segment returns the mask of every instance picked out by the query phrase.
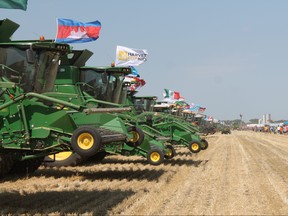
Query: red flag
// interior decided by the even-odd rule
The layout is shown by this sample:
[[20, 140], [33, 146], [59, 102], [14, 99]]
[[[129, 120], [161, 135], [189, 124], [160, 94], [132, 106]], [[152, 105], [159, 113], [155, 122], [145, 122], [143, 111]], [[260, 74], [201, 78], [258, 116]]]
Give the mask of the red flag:
[[199, 112], [204, 112], [206, 109], [207, 108], [201, 107], [200, 107], [198, 111]]
[[180, 98], [180, 92], [178, 92], [174, 91], [174, 99], [179, 100]]

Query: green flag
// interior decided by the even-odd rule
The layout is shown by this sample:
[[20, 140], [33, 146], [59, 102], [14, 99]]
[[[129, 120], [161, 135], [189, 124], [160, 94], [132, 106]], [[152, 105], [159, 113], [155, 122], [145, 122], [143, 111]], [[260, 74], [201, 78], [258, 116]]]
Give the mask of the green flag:
[[1, 0], [0, 3], [0, 8], [13, 9], [18, 9], [25, 10], [26, 12], [27, 6], [27, 1], [29, 0]]

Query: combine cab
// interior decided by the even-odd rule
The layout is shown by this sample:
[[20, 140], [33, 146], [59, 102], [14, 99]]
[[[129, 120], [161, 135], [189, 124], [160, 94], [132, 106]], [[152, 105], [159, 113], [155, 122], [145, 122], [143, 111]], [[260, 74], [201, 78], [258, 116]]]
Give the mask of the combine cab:
[[26, 170], [33, 172], [42, 162], [44, 156], [52, 152], [58, 152], [72, 148], [70, 144], [70, 140], [76, 128], [74, 121], [63, 111], [56, 110], [49, 105], [56, 101], [64, 106], [69, 106], [73, 108], [80, 108], [63, 101], [59, 101], [41, 94], [53, 89], [54, 82], [58, 67], [59, 58], [68, 52], [70, 47], [64, 44], [46, 43], [39, 41], [29, 41], [13, 42], [9, 39], [14, 32], [19, 26], [15, 23], [7, 19], [0, 22], [0, 34], [1, 38], [0, 49], [0, 120], [1, 127], [0, 132], [1, 141], [0, 146], [0, 176], [10, 172], [20, 172]]

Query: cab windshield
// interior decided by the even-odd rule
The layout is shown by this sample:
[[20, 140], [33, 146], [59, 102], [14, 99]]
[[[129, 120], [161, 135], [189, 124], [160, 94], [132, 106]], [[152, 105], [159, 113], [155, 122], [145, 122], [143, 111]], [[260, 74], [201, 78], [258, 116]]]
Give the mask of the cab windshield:
[[145, 112], [153, 111], [153, 106], [155, 105], [156, 101], [155, 102], [154, 98], [140, 98], [142, 97], [138, 98], [137, 97], [133, 98], [133, 103], [136, 110], [136, 111], [140, 113]]
[[124, 104], [126, 100], [127, 91], [127, 87], [124, 85], [124, 81], [125, 75], [120, 73], [113, 73], [99, 72], [95, 70], [91, 69], [86, 69], [81, 71], [81, 82], [83, 82], [87, 84], [82, 86], [82, 90], [86, 92], [92, 96], [96, 99], [119, 104]]
[[30, 62], [28, 63], [27, 57], [25, 49], [14, 47], [0, 47], [0, 64], [2, 65], [1, 70], [1, 77], [4, 77], [10, 81], [16, 83], [25, 92], [34, 92], [41, 93], [45, 92], [52, 91], [58, 68], [60, 55], [58, 52], [45, 50], [33, 50], [33, 63]]

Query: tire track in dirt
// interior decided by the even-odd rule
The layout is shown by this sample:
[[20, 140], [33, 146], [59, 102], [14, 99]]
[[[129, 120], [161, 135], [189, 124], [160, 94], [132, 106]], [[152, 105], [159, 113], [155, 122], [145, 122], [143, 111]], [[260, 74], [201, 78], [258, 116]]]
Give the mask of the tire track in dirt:
[[[288, 181], [288, 173], [287, 171], [288, 163], [287, 159], [280, 156], [282, 152], [283, 148], [278, 148], [277, 151], [272, 147], [273, 145], [264, 138], [257, 138], [257, 144], [253, 146], [256, 148], [250, 153], [258, 160], [262, 160], [262, 163], [258, 163], [259, 165], [259, 169], [261, 170], [261, 174], [265, 176], [262, 179], [262, 183], [265, 181], [271, 191], [270, 194], [266, 193], [267, 196], [272, 197], [268, 204], [273, 208], [276, 208], [276, 205], [279, 210], [280, 211], [275, 214], [284, 213], [282, 209], [286, 209], [287, 213], [288, 195], [287, 185]], [[287, 151], [287, 145], [286, 148]]]
[[[181, 201], [184, 195], [179, 188], [180, 185], [183, 185], [183, 178], [190, 170], [194, 167], [200, 168], [202, 161], [197, 158], [200, 154], [193, 155], [185, 148], [177, 148], [177, 156], [171, 160], [165, 162], [165, 167], [166, 171], [165, 175], [161, 176], [157, 184], [151, 185], [146, 187], [146, 192], [148, 193], [142, 194], [138, 198], [134, 198], [132, 202], [125, 202], [124, 206], [126, 206], [125, 211], [121, 210], [122, 203], [119, 208], [112, 212], [114, 214], [119, 214], [124, 212], [124, 214], [140, 214], [151, 215], [160, 214], [163, 209], [165, 214], [170, 214], [169, 210], [176, 207], [175, 201]], [[147, 206], [153, 206], [153, 208], [147, 208]], [[178, 194], [179, 198], [174, 194]], [[172, 208], [168, 207], [172, 205]], [[195, 177], [193, 173], [193, 178]], [[137, 197], [137, 195], [134, 196]]]
[[177, 154], [172, 160], [166, 160], [161, 166], [152, 166], [147, 163], [145, 158], [137, 157], [110, 156], [104, 159], [102, 163], [96, 164], [91, 163], [84, 166], [46, 169], [42, 167], [29, 178], [8, 177], [0, 180], [0, 214], [54, 214], [58, 215], [69, 214], [108, 215], [210, 215], [243, 215], [284, 214], [288, 212], [287, 201], [288, 193], [287, 188], [288, 178], [287, 167], [288, 163], [287, 159], [288, 147], [285, 136], [237, 131], [232, 131], [232, 135], [223, 135], [217, 134], [207, 137], [209, 144], [208, 149], [192, 155], [187, 148], [177, 148]]
[[[209, 161], [205, 160], [203, 161], [199, 158], [201, 154], [206, 154], [207, 150], [197, 154], [196, 155], [186, 154], [187, 149], [183, 148], [178, 150], [178, 154], [175, 158], [171, 160], [171, 165], [168, 161], [165, 165], [167, 169], [166, 175], [162, 176], [159, 183], [148, 188], [149, 192], [139, 199], [124, 212], [126, 214], [143, 214], [147, 215], [172, 214], [179, 214], [178, 208], [182, 209], [181, 214], [186, 213], [182, 210], [186, 208], [181, 207], [183, 201], [191, 192], [191, 181], [197, 181], [195, 178], [198, 174], [202, 172], [203, 168], [202, 167]], [[174, 161], [184, 161], [188, 160], [193, 161], [186, 165], [175, 166]], [[147, 206], [153, 206], [153, 208], [147, 208]], [[215, 151], [211, 151], [214, 155]], [[216, 147], [211, 146], [212, 149]], [[192, 183], [192, 187], [194, 187], [193, 182]]]
[[[270, 143], [268, 144], [277, 150], [277, 153], [281, 153], [286, 156], [288, 153], [288, 147], [287, 149], [288, 141], [288, 137], [284, 136], [285, 135], [271, 134], [267, 133], [261, 134], [259, 133], [255, 134], [255, 133], [252, 135], [256, 135], [257, 138], [262, 141], [266, 141]], [[272, 151], [272, 148], [271, 149]]]
[[[13, 199], [19, 195], [19, 205], [25, 207], [22, 209], [10, 207], [6, 202], [3, 204], [4, 199], [0, 200], [0, 205], [7, 207], [1, 210], [1, 214], [5, 214], [9, 213], [16, 214], [34, 214], [36, 213], [47, 214], [51, 213], [60, 214], [64, 212], [73, 213], [84, 213], [102, 215], [104, 212], [106, 215], [108, 210], [115, 206], [121, 201], [135, 194], [131, 185], [135, 186], [138, 191], [149, 182], [154, 181], [158, 181], [158, 178], [164, 173], [161, 168], [157, 169], [153, 167], [149, 166], [133, 164], [133, 166], [128, 163], [127, 166], [120, 164], [106, 164], [76, 167], [68, 167], [57, 169], [40, 169], [29, 179], [18, 179], [14, 181], [12, 176], [10, 181], [4, 181], [1, 185], [0, 189], [1, 193]], [[57, 197], [55, 205], [47, 205], [40, 208], [48, 200], [53, 201]], [[33, 200], [37, 200], [38, 212], [33, 209]], [[32, 209], [28, 207], [32, 205]]]
[[[201, 186], [205, 184], [206, 180], [203, 174], [209, 170], [210, 164], [213, 159], [217, 154], [217, 145], [213, 145], [216, 144], [212, 142], [212, 139], [209, 139], [209, 147], [208, 149], [197, 154], [192, 156], [196, 159], [202, 162], [196, 167], [187, 167], [184, 171], [184, 169], [179, 170], [177, 174], [181, 181], [176, 178], [171, 187], [177, 188], [177, 190], [174, 189], [172, 200], [167, 206], [172, 206], [168, 209], [163, 205], [160, 212], [155, 212], [156, 214], [160, 213], [161, 214], [172, 214], [176, 215], [180, 213], [183, 214], [190, 214], [195, 211], [196, 208], [198, 208], [202, 201], [209, 205], [211, 201], [209, 198], [207, 201], [206, 197], [204, 200], [201, 198], [203, 191]], [[211, 179], [215, 177], [211, 176]]]
[[[243, 186], [238, 180], [238, 176], [240, 175], [242, 169], [239, 169], [238, 165], [241, 158], [240, 150], [237, 146], [235, 136], [231, 135], [222, 135], [221, 137], [215, 145], [217, 146], [217, 153], [213, 159], [212, 157], [209, 164], [209, 168], [206, 173], [202, 173], [201, 179], [207, 179], [203, 183], [201, 190], [205, 192], [200, 195], [204, 196], [199, 200], [206, 200], [195, 213], [198, 214], [215, 214], [215, 213], [224, 215], [231, 214], [237, 214], [234, 209], [238, 209], [237, 206], [238, 202], [235, 202], [237, 197], [243, 201], [242, 197], [238, 196], [240, 191]], [[230, 175], [232, 169], [234, 175]], [[235, 187], [235, 183], [237, 183], [237, 187]], [[198, 210], [203, 209], [200, 211]]]
[[[160, 166], [166, 169], [165, 175], [161, 176], [161, 177], [157, 183], [146, 185], [146, 193], [139, 196], [135, 196], [132, 202], [130, 201], [125, 202], [125, 210], [121, 210], [122, 203], [119, 208], [114, 210], [111, 214], [120, 214], [124, 212], [124, 214], [140, 215], [144, 214], [156, 215], [155, 210], [162, 209], [163, 204], [165, 209], [167, 209], [166, 203], [168, 203], [171, 198], [171, 194], [172, 194], [179, 189], [176, 185], [182, 184], [182, 180], [181, 173], [179, 175], [179, 170], [186, 170], [187, 166], [190, 170], [191, 167], [198, 167], [201, 162], [197, 160], [191, 160], [193, 157], [191, 153], [187, 154], [184, 152], [189, 150], [185, 148], [180, 149], [180, 148], [176, 151], [180, 154], [171, 160], [167, 160], [164, 165]], [[153, 208], [147, 208], [147, 206], [153, 206]], [[177, 182], [177, 184], [174, 183]]]

